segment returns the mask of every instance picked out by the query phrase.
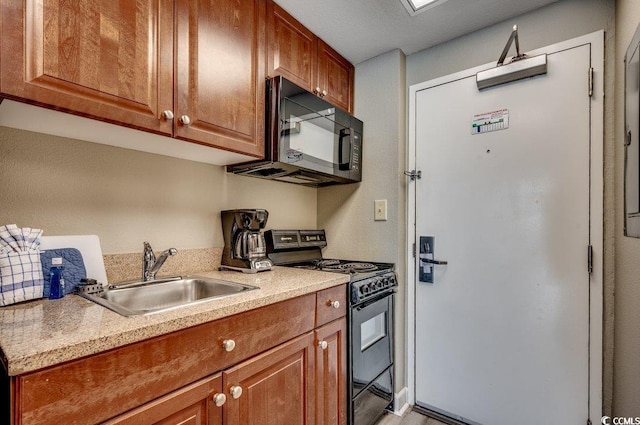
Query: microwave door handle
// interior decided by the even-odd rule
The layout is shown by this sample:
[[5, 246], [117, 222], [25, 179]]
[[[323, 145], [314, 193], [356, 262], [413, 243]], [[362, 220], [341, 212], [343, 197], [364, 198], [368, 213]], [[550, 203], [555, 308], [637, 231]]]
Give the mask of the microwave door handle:
[[[350, 165], [352, 152], [351, 129], [346, 128], [340, 130], [339, 139], [339, 144], [338, 148], [339, 152], [339, 170], [347, 171], [350, 169]], [[347, 138], [349, 144], [348, 148], [348, 152], [346, 156], [344, 150], [344, 139]], [[346, 161], [344, 159], [345, 155], [347, 158]]]

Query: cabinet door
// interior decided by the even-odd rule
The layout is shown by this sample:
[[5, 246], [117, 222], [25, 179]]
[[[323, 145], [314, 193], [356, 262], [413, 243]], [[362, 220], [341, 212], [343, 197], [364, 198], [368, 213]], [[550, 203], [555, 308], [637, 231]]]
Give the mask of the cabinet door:
[[340, 55], [328, 45], [321, 40], [318, 40], [318, 86], [325, 100], [347, 111], [352, 112], [353, 98], [353, 87], [354, 69], [353, 65]]
[[272, 1], [267, 1], [267, 72], [269, 77], [281, 75], [309, 91], [314, 91], [315, 77], [317, 69], [317, 37], [283, 9]]
[[266, 7], [263, 0], [177, 0], [176, 14], [177, 36], [176, 61], [176, 137], [186, 140], [257, 157], [264, 157], [264, 108], [265, 104], [264, 25]]
[[173, 2], [169, 0], [140, 0], [132, 1], [90, 0], [65, 1], [53, 0], [2, 0], [2, 28], [0, 92], [7, 97], [60, 109], [77, 114], [164, 134], [172, 134], [172, 122], [161, 118], [163, 110], [173, 110]]
[[106, 422], [105, 425], [204, 425], [222, 425], [222, 407], [216, 406], [214, 399], [222, 393], [222, 374], [217, 374], [178, 390]]
[[316, 425], [342, 425], [346, 424], [347, 397], [346, 392], [347, 378], [346, 374], [347, 362], [347, 342], [346, 318], [342, 318], [319, 328], [315, 331], [316, 339]]
[[225, 425], [245, 425], [249, 424], [272, 425], [294, 424], [298, 425], [313, 424], [314, 412], [314, 357], [315, 353], [313, 348], [314, 334], [310, 332], [228, 370], [223, 375], [224, 387], [227, 398], [223, 411]]

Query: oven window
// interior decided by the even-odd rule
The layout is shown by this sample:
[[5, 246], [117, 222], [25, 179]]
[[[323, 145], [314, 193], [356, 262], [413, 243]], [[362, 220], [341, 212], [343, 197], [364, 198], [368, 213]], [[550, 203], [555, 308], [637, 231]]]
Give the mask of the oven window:
[[364, 352], [368, 348], [387, 335], [386, 330], [386, 316], [387, 312], [385, 311], [377, 315], [361, 324], [361, 352]]

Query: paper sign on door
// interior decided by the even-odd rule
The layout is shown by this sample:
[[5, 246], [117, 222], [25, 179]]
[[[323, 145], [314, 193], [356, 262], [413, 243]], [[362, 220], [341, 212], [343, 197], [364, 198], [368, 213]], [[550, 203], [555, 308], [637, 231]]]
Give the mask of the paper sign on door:
[[500, 110], [473, 115], [471, 126], [471, 133], [472, 135], [496, 131], [507, 129], [509, 126], [509, 114], [508, 109], [502, 109]]

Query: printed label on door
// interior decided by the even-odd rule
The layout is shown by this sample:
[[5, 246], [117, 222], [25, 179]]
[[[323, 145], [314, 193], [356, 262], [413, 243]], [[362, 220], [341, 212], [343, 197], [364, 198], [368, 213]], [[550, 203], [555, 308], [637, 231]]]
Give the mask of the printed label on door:
[[509, 114], [508, 109], [503, 109], [495, 111], [489, 112], [474, 115], [472, 119], [471, 128], [471, 133], [472, 135], [496, 131], [508, 129], [509, 125]]

